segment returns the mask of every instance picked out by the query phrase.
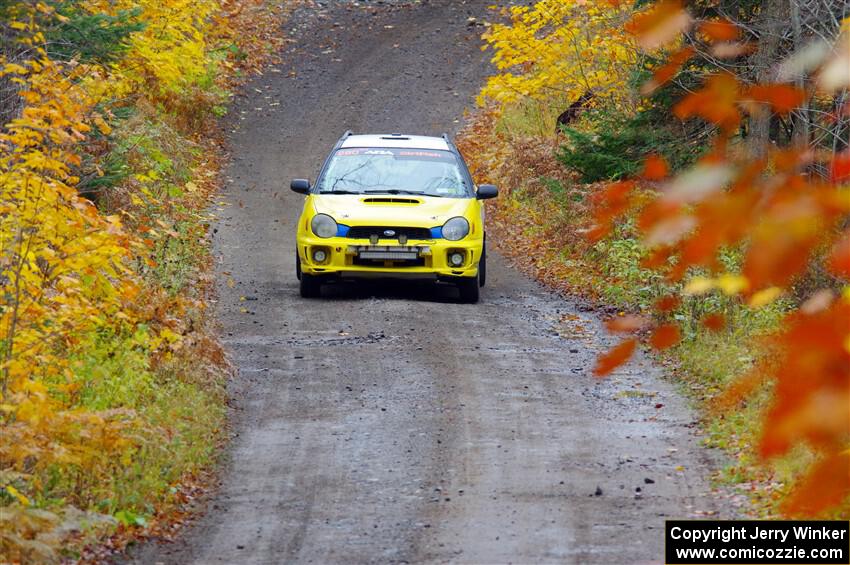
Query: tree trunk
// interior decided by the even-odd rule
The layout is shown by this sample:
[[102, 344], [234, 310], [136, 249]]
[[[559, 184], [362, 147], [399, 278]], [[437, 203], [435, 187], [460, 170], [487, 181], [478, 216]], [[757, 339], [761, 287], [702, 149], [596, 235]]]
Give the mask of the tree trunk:
[[[19, 85], [12, 82], [13, 75], [6, 75], [0, 78], [0, 131], [4, 125], [19, 115], [22, 108], [22, 101], [18, 93], [20, 89]], [[22, 50], [22, 45], [18, 43], [14, 30], [0, 22], [0, 61], [11, 62], [16, 62]]]
[[[793, 144], [800, 149], [804, 149], [808, 147], [810, 139], [810, 118], [808, 106], [808, 99], [805, 99], [795, 114], [793, 124], [794, 129], [793, 134]], [[802, 24], [800, 11], [799, 0], [789, 0], [793, 37], [792, 51], [795, 51], [803, 46]], [[805, 88], [805, 77], [801, 72], [795, 79], [796, 86], [801, 89]]]
[[[789, 0], [765, 0], [760, 13], [755, 23], [755, 28], [758, 34], [758, 50], [750, 57], [750, 64], [752, 71], [752, 79], [758, 83], [769, 83], [775, 79], [775, 67], [777, 62], [782, 40], [782, 30], [787, 25]], [[766, 155], [770, 140], [771, 113], [769, 107], [763, 104], [759, 111], [754, 112], [750, 119], [750, 127], [748, 143], [751, 155], [756, 158]]]

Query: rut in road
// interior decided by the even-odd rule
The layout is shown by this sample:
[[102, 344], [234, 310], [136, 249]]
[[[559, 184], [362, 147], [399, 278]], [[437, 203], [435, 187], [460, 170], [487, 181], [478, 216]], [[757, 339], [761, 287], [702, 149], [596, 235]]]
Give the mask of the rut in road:
[[174, 544], [143, 546], [131, 556], [136, 562], [195, 563], [510, 562], [625, 563], [662, 561], [664, 518], [693, 516], [714, 508], [706, 482], [708, 459], [693, 433], [693, 416], [651, 363], [640, 360], [603, 382], [590, 375], [596, 354], [610, 345], [595, 315], [545, 291], [512, 269], [491, 250], [487, 285], [479, 305], [456, 305], [454, 289], [400, 284], [347, 285], [327, 288], [322, 300], [299, 299], [294, 270], [294, 232], [302, 198], [288, 191], [289, 178], [315, 176], [321, 161], [343, 130], [435, 134], [456, 131], [487, 71], [487, 53], [480, 52], [479, 34], [490, 0], [434, 1], [373, 5], [335, 2], [300, 12], [287, 26], [295, 40], [281, 63], [245, 88], [227, 122], [231, 165], [215, 240], [221, 282], [232, 276], [235, 288], [220, 284], [218, 310], [227, 346], [240, 372], [231, 384], [233, 436], [217, 493], [208, 503], [205, 514]]

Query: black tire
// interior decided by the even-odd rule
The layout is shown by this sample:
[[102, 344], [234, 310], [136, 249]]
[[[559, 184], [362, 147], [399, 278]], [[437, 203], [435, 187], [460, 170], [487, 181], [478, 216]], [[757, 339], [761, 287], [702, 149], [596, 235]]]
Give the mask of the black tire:
[[302, 277], [302, 274], [300, 257], [297, 251], [296, 252], [296, 276], [297, 280], [301, 281]]
[[474, 277], [464, 278], [457, 283], [460, 295], [460, 302], [472, 304], [479, 302], [480, 292], [480, 278], [478, 274]]
[[304, 298], [316, 298], [320, 296], [321, 290], [321, 279], [315, 276], [302, 273], [300, 280], [300, 295]]
[[479, 283], [480, 287], [484, 287], [486, 283], [486, 244], [482, 249], [482, 253], [481, 258], [479, 262], [478, 271]]

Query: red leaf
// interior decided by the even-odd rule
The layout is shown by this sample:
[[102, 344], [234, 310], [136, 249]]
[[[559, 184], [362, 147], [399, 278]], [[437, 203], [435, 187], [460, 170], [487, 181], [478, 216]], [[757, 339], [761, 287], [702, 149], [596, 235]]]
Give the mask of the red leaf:
[[702, 320], [702, 325], [713, 332], [717, 332], [721, 331], [725, 328], [726, 322], [726, 317], [722, 314], [717, 313], [713, 313], [705, 316]]
[[830, 169], [831, 181], [837, 184], [841, 184], [846, 182], [850, 182], [850, 148], [849, 148], [837, 154], [836, 154], [832, 161]]
[[630, 359], [634, 353], [637, 343], [637, 339], [632, 338], [625, 340], [615, 347], [597, 358], [597, 363], [594, 369], [595, 376], [602, 377], [607, 375]]
[[677, 52], [669, 57], [668, 62], [654, 70], [652, 79], [643, 84], [641, 88], [641, 93], [645, 95], [650, 94], [676, 76], [684, 64], [692, 57], [695, 52], [694, 47], [686, 46], [681, 49]]
[[669, 167], [665, 159], [661, 156], [653, 154], [646, 159], [642, 176], [648, 180], [662, 180], [669, 174]]
[[630, 181], [619, 181], [608, 184], [600, 191], [594, 194], [591, 198], [594, 205], [594, 217], [599, 221], [614, 219], [626, 211], [629, 205], [629, 197], [634, 187], [634, 182]]
[[829, 269], [835, 274], [850, 279], [850, 230], [848, 230], [839, 242], [835, 244], [830, 254], [828, 261]]
[[703, 22], [698, 29], [712, 41], [731, 41], [737, 39], [740, 35], [739, 28], [731, 21], [724, 19], [714, 20]]
[[716, 413], [721, 413], [735, 407], [746, 397], [750, 395], [762, 385], [769, 376], [759, 365], [757, 367], [732, 381], [721, 394], [714, 398], [712, 402], [711, 410]]
[[673, 112], [681, 120], [694, 116], [699, 116], [710, 122], [715, 124], [727, 131], [734, 131], [740, 123], [740, 113], [738, 109], [738, 100], [739, 84], [737, 79], [729, 73], [721, 73], [708, 78], [703, 88], [692, 93], [687, 96], [673, 107]]
[[606, 326], [609, 331], [613, 333], [622, 333], [636, 331], [642, 329], [647, 323], [646, 318], [632, 315], [626, 315], [628, 316], [616, 317], [606, 322]]
[[585, 234], [586, 238], [593, 243], [600, 241], [611, 233], [613, 226], [610, 222], [608, 222], [593, 225]]
[[655, 303], [655, 309], [663, 313], [671, 312], [680, 305], [681, 301], [677, 296], [672, 295], [668, 295], [661, 298]]
[[672, 251], [668, 248], [659, 248], [651, 253], [650, 255], [641, 260], [641, 267], [648, 269], [659, 269], [666, 265], [672, 254]]
[[754, 43], [746, 42], [730, 42], [728, 43], [718, 43], [713, 46], [711, 50], [711, 53], [714, 57], [723, 59], [734, 58], [753, 53], [756, 49], [756, 45]]
[[663, 350], [671, 347], [678, 343], [681, 339], [681, 333], [677, 324], [665, 324], [656, 328], [651, 337], [650, 338], [650, 343], [652, 347], [658, 350]]
[[812, 517], [817, 516], [825, 510], [838, 505], [850, 495], [850, 451], [845, 451], [841, 453], [833, 453], [814, 464], [806, 476], [794, 486], [789, 498], [783, 502], [782, 509], [786, 515]]
[[684, 7], [681, 0], [661, 0], [648, 11], [637, 14], [627, 23], [626, 29], [635, 36], [639, 44], [645, 49], [653, 49], [663, 46], [677, 37], [690, 26], [691, 20], [690, 16]]
[[783, 84], [763, 84], [761, 85], [755, 85], [749, 88], [746, 93], [746, 97], [755, 101], [769, 104], [777, 113], [786, 114], [800, 106], [806, 98], [806, 94], [804, 90], [791, 85]]
[[828, 307], [810, 313], [798, 311], [785, 317], [785, 329], [777, 341], [779, 357], [773, 360], [774, 399], [762, 422], [762, 435], [759, 446], [760, 456], [767, 458], [785, 454], [795, 445], [806, 442], [816, 449], [830, 449], [845, 442], [850, 422], [850, 355], [846, 345], [850, 329], [850, 302], [835, 299]]
[[683, 205], [679, 202], [672, 201], [665, 199], [657, 199], [648, 205], [643, 209], [638, 217], [637, 223], [640, 230], [646, 233], [650, 231], [656, 226], [661, 223], [679, 215], [683, 209]]

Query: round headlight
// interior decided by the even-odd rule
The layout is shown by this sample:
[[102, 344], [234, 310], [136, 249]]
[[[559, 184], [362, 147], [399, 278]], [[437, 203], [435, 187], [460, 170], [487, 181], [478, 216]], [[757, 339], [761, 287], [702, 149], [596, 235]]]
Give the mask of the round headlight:
[[470, 227], [468, 221], [462, 217], [455, 217], [448, 220], [442, 227], [442, 233], [444, 238], [451, 241], [456, 241], [462, 239], [468, 235]]
[[336, 221], [331, 216], [324, 214], [316, 214], [311, 221], [311, 228], [313, 233], [319, 237], [324, 238], [329, 238], [334, 236], [337, 234], [338, 228]]

